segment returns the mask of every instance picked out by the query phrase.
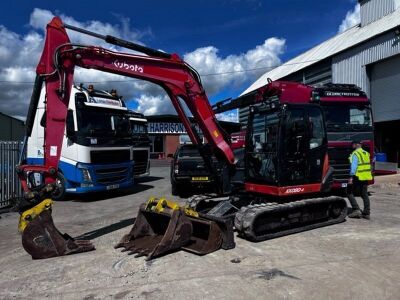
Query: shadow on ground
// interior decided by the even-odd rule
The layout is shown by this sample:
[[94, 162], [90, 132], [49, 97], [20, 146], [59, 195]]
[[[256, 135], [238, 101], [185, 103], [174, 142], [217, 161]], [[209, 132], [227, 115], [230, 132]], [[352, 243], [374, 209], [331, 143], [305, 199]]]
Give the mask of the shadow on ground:
[[80, 235], [81, 236], [76, 237], [76, 239], [91, 240], [110, 233], [126, 227], [130, 226], [134, 224], [136, 218], [131, 218], [129, 219], [125, 219], [113, 224], [108, 225], [88, 232]]
[[148, 177], [139, 178], [135, 179], [135, 182], [139, 184], [142, 183], [146, 183], [156, 181], [163, 179], [164, 179], [164, 177], [150, 176], [146, 176]]
[[155, 187], [152, 185], [142, 184], [138, 184], [130, 188], [120, 190], [116, 190], [103, 192], [98, 192], [89, 194], [85, 194], [79, 195], [80, 194], [71, 195], [67, 195], [66, 200], [65, 198], [66, 201], [83, 202], [90, 202], [97, 201], [110, 200], [119, 197], [136, 194]]

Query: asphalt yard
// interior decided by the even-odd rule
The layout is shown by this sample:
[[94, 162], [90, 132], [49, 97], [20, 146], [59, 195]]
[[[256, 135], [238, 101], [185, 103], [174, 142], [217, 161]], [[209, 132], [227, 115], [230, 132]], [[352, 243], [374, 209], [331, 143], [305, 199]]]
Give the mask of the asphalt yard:
[[221, 250], [202, 257], [182, 251], [147, 262], [144, 257], [136, 258], [113, 248], [122, 236], [130, 230], [140, 204], [152, 196], [161, 196], [181, 201], [186, 200], [171, 196], [168, 164], [160, 164], [152, 168], [150, 178], [140, 180], [134, 188], [126, 192], [110, 193], [78, 197], [70, 197], [69, 201], [55, 203], [53, 215], [56, 226], [63, 232], [92, 240], [96, 247], [95, 251], [86, 253], [43, 260], [34, 260], [22, 249], [20, 236], [17, 232], [18, 213], [1, 214], [0, 225], [0, 299], [226, 299], [400, 299], [400, 189], [397, 183], [384, 183], [371, 188], [371, 220], [351, 219], [339, 224], [259, 243], [252, 243], [236, 237], [236, 248], [228, 251]]

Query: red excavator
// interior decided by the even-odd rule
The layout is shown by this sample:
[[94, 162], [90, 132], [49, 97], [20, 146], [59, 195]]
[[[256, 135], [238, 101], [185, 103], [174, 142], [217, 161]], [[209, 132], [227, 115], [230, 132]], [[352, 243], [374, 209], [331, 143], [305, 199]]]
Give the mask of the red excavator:
[[[90, 241], [76, 240], [66, 234], [61, 234], [56, 228], [51, 217], [52, 195], [57, 188], [57, 168], [59, 160], [75, 66], [107, 72], [149, 81], [162, 86], [169, 96], [192, 141], [198, 148], [219, 187], [220, 197], [205, 195], [191, 198], [187, 207], [165, 199], [151, 199], [142, 205], [132, 229], [117, 246], [151, 259], [177, 249], [182, 249], [203, 255], [221, 248], [228, 249], [234, 248], [233, 229], [242, 237], [254, 241], [259, 241], [344, 221], [347, 209], [346, 201], [342, 198], [328, 195], [332, 179], [332, 170], [328, 164], [327, 141], [323, 113], [318, 103], [310, 103], [311, 88], [302, 84], [286, 82], [272, 82], [244, 97], [243, 102], [251, 99], [245, 148], [232, 150], [229, 137], [219, 125], [202, 85], [199, 74], [176, 54], [169, 54], [111, 36], [105, 36], [62, 23], [57, 16], [48, 25], [43, 53], [36, 70], [37, 74], [27, 118], [27, 137], [31, 133], [34, 116], [43, 83], [45, 83], [46, 100], [44, 162], [43, 166], [19, 165], [17, 171], [25, 193], [18, 206], [21, 215], [19, 224], [24, 248], [34, 259], [51, 257], [94, 250], [94, 246]], [[136, 53], [121, 53], [99, 47], [71, 43], [65, 29], [73, 30], [99, 38], [111, 44], [136, 51]], [[181, 101], [185, 102], [208, 143], [204, 144], [182, 108]], [[67, 136], [78, 130], [76, 126], [66, 132]]]

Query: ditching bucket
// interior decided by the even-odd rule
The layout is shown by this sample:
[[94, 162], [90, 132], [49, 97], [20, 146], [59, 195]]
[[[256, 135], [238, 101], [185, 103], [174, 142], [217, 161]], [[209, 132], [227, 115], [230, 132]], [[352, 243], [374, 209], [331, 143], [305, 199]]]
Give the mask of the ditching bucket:
[[67, 234], [60, 233], [55, 226], [51, 214], [51, 208], [52, 202], [50, 199], [46, 199], [34, 207], [21, 214], [19, 225], [19, 229], [22, 234], [22, 244], [25, 250], [31, 255], [33, 259], [41, 259], [72, 254], [95, 250], [95, 248], [91, 242], [86, 240], [75, 240]]
[[189, 217], [193, 230], [192, 234], [189, 241], [182, 249], [194, 253], [198, 255], [204, 255], [215, 251], [221, 248], [222, 240], [222, 236], [221, 231], [218, 225], [213, 221], [208, 220], [194, 217]]
[[137, 256], [147, 256], [147, 260], [163, 255], [176, 250], [183, 249], [201, 255], [207, 254], [217, 250], [221, 247], [222, 241], [222, 234], [217, 224], [213, 221], [201, 218], [195, 211], [184, 207], [180, 207], [177, 203], [163, 199], [151, 198], [147, 204], [143, 204], [140, 209], [136, 220], [130, 233], [124, 236], [114, 248], [123, 248], [131, 254], [137, 253]]

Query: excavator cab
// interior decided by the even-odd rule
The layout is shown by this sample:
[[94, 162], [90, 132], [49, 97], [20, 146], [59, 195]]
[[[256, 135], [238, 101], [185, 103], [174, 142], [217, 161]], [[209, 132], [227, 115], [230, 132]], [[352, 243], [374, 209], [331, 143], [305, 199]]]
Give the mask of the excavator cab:
[[327, 150], [327, 142], [322, 110], [318, 105], [310, 104], [284, 104], [280, 105], [278, 100], [251, 107], [246, 140], [246, 181], [254, 183], [282, 187], [316, 183], [320, 183], [323, 177], [323, 171], [324, 161]]

